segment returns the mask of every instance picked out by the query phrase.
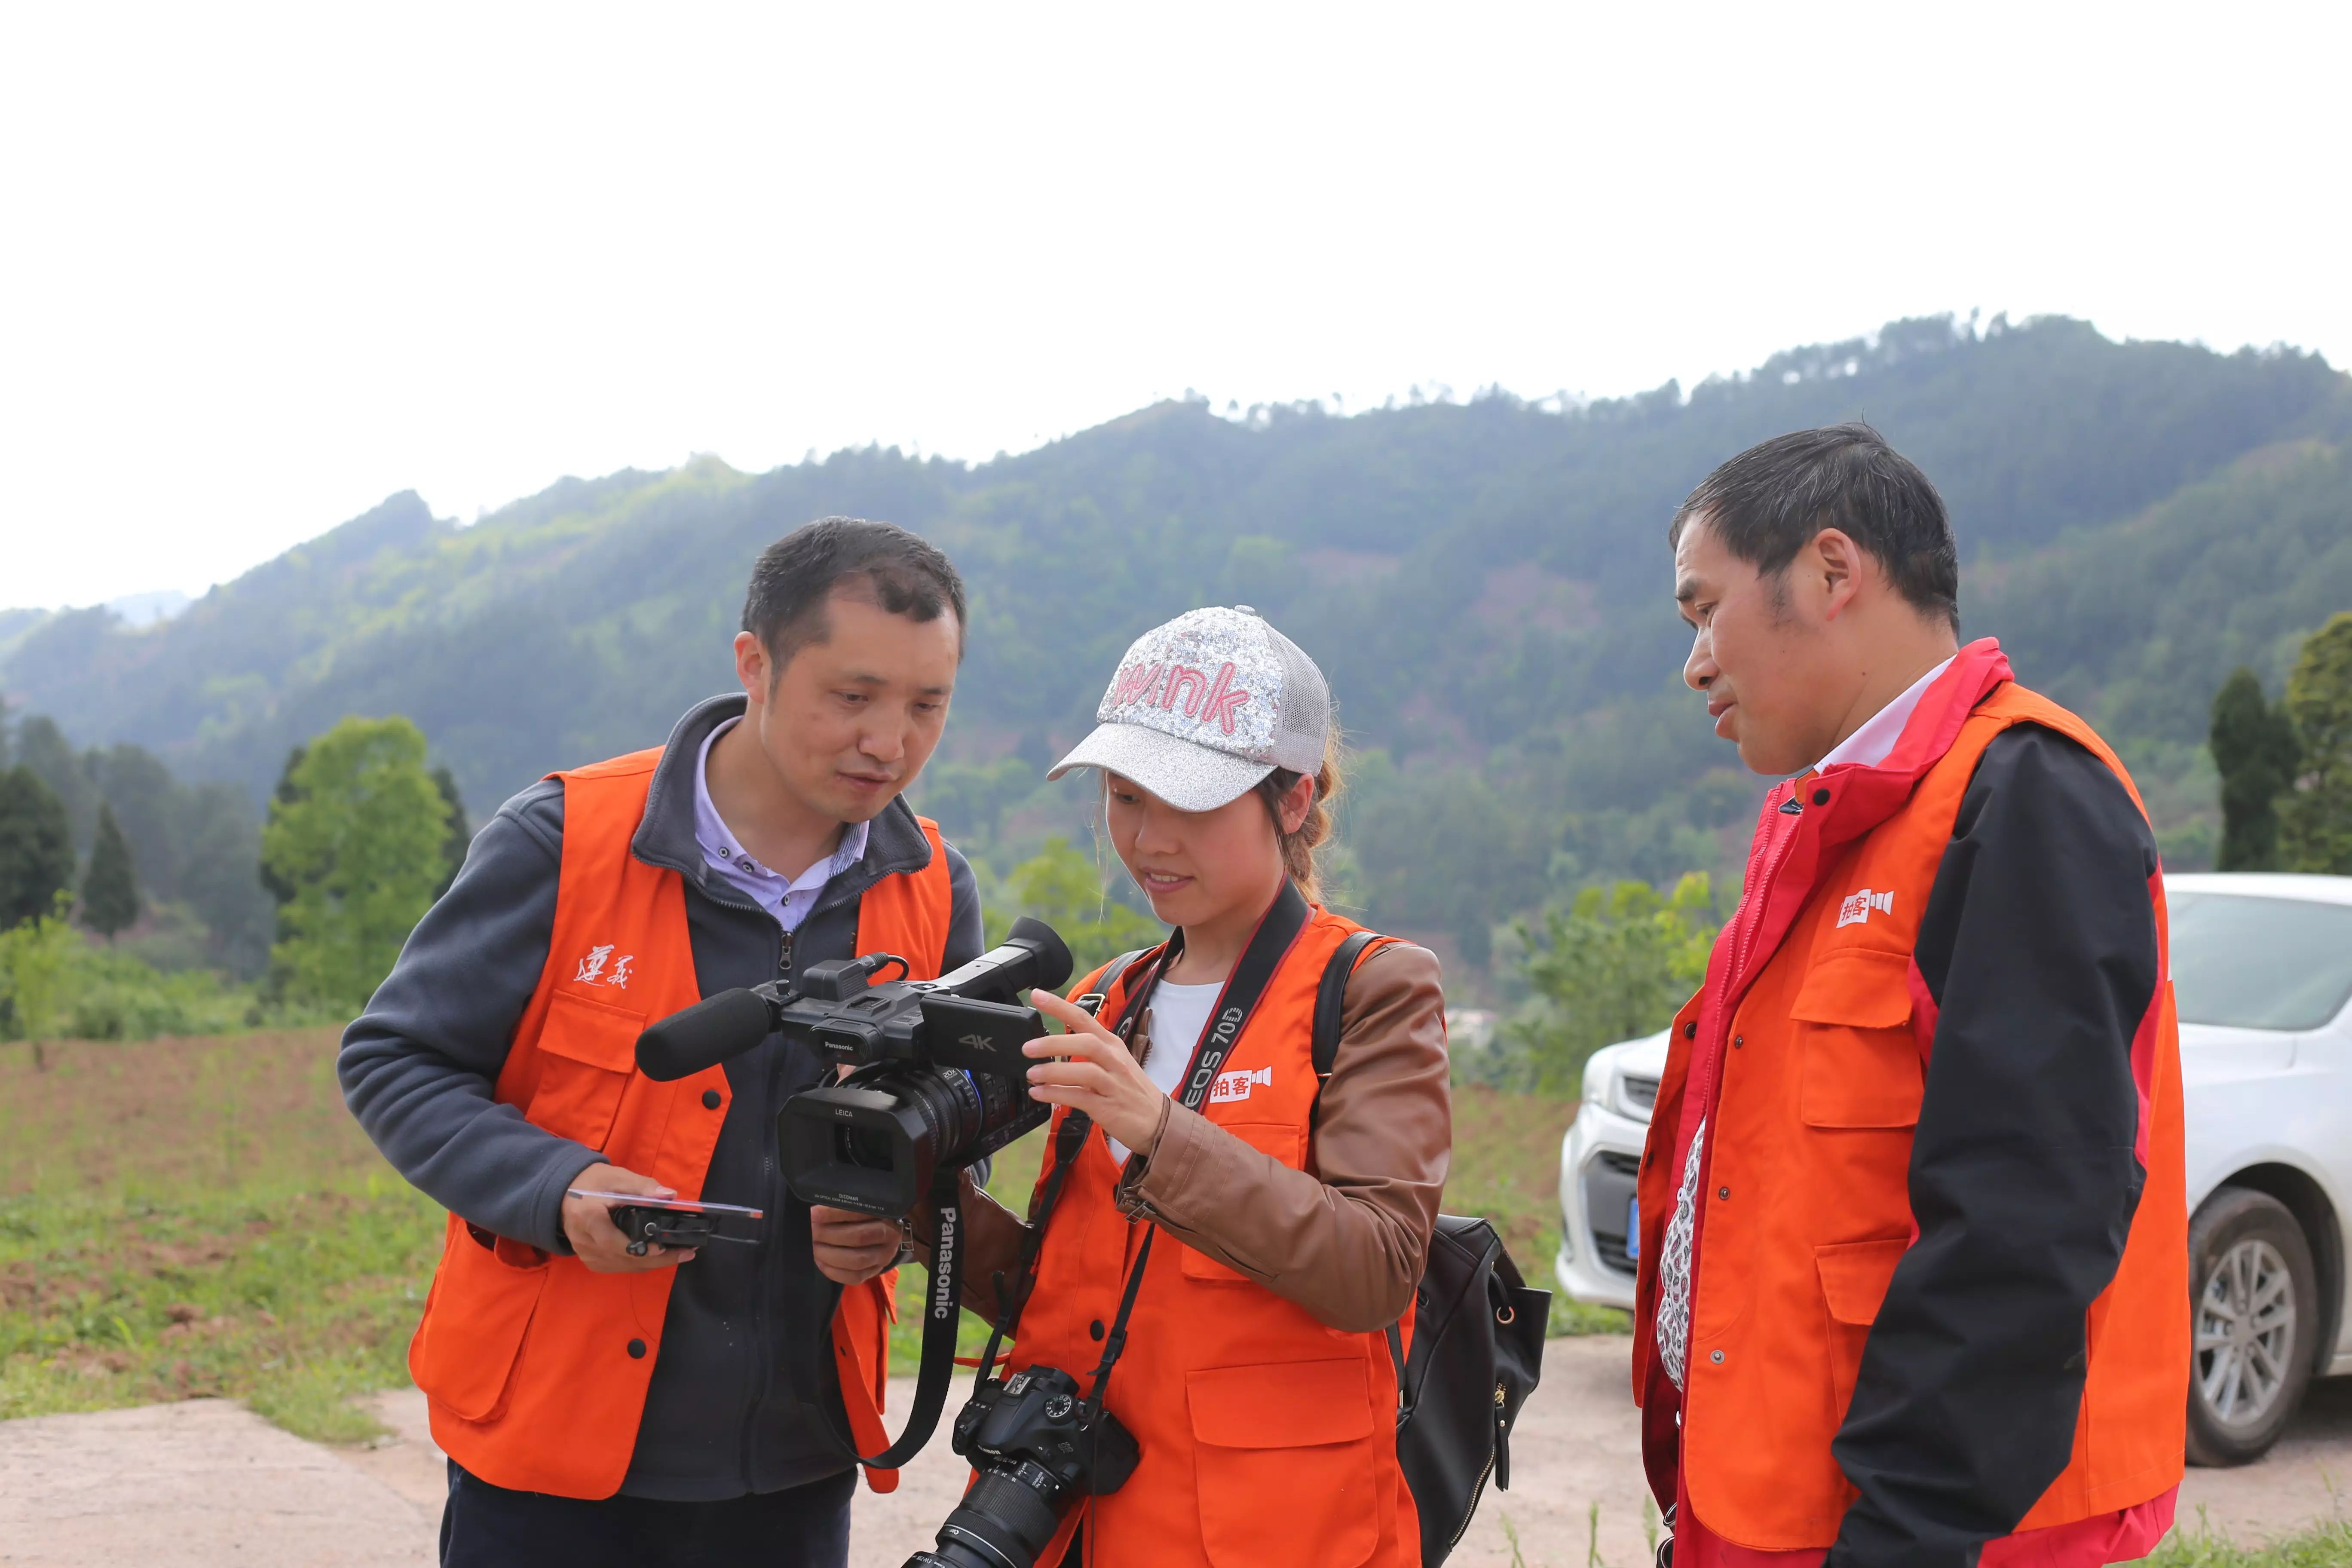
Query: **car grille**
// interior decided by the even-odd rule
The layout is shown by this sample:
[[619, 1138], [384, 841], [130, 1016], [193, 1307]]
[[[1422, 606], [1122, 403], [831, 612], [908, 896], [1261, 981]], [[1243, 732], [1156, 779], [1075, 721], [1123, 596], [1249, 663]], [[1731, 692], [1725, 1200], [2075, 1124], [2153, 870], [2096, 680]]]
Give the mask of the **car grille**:
[[1638, 1156], [1603, 1149], [1585, 1163], [1582, 1181], [1585, 1216], [1597, 1260], [1607, 1268], [1630, 1277], [1637, 1272], [1636, 1261], [1630, 1256], [1626, 1224], [1636, 1188], [1639, 1167]]
[[1654, 1110], [1659, 1088], [1659, 1079], [1644, 1076], [1638, 1076], [1628, 1073], [1621, 1078], [1622, 1095], [1628, 1107], [1646, 1115]]

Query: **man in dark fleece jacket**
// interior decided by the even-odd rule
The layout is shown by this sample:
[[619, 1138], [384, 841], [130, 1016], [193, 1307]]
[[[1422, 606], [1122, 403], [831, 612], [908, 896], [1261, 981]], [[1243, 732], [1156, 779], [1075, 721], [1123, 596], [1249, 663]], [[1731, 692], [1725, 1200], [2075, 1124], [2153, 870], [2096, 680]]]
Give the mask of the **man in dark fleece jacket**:
[[[444, 1564], [649, 1564], [723, 1560], [836, 1568], [845, 1563], [855, 1463], [835, 1437], [842, 1397], [825, 1343], [835, 1285], [877, 1275], [898, 1252], [896, 1226], [797, 1203], [781, 1178], [772, 1133], [779, 1107], [824, 1071], [813, 1051], [774, 1037], [724, 1065], [730, 1097], [699, 1195], [766, 1210], [756, 1244], [630, 1256], [605, 1205], [566, 1195], [569, 1188], [654, 1193], [664, 1184], [535, 1124], [493, 1092], [549, 962], [563, 867], [566, 782], [551, 777], [509, 799], [475, 838], [461, 873], [413, 933], [394, 970], [343, 1038], [338, 1070], [351, 1109], [397, 1170], [462, 1219], [482, 1246], [576, 1257], [594, 1274], [676, 1268], [635, 1439], [617, 1495], [599, 1500], [505, 1489], [452, 1462], [441, 1540]], [[856, 955], [860, 897], [886, 879], [924, 874], [935, 849], [901, 797], [939, 742], [962, 647], [965, 605], [961, 581], [940, 552], [891, 525], [830, 518], [797, 531], [766, 551], [755, 569], [735, 653], [745, 692], [699, 702], [676, 724], [656, 764], [628, 855], [678, 879], [699, 994], [758, 984], [812, 962]], [[965, 963], [982, 951], [982, 910], [971, 868], [943, 843], [945, 897], [943, 966]], [[558, 1447], [587, 1440], [583, 1432], [550, 1429], [525, 1441]], [[794, 1386], [793, 1366], [816, 1366], [826, 1387]]]

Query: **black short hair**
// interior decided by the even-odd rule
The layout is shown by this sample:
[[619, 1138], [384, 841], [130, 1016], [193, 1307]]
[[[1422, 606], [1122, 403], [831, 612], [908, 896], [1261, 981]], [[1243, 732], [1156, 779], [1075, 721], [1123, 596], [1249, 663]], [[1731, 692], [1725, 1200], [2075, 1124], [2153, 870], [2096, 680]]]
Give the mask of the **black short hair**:
[[961, 657], [966, 617], [966, 592], [960, 574], [940, 550], [895, 524], [834, 515], [805, 524], [764, 549], [752, 570], [742, 617], [742, 629], [758, 637], [770, 654], [773, 670], [780, 672], [798, 650], [830, 635], [824, 607], [833, 592], [846, 585], [887, 611], [925, 624], [948, 612], [955, 616]]
[[1855, 422], [1784, 434], [1751, 447], [1715, 468], [1680, 506], [1667, 531], [1671, 547], [1690, 521], [1704, 517], [1730, 552], [1770, 577], [1782, 572], [1801, 549], [1824, 529], [1835, 527], [1848, 534], [1878, 562], [1903, 597], [1925, 615], [1940, 616], [1958, 627], [1958, 557], [1944, 501], [1922, 470], [1892, 448], [1871, 426]]

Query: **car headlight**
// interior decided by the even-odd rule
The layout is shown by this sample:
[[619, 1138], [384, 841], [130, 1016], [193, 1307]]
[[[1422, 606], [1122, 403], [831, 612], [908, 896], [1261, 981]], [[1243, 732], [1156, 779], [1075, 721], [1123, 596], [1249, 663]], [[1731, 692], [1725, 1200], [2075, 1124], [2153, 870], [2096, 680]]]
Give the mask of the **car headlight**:
[[1606, 1092], [1610, 1075], [1606, 1068], [1597, 1068], [1589, 1066], [1582, 1075], [1581, 1098], [1583, 1104], [1602, 1105], [1606, 1103]]

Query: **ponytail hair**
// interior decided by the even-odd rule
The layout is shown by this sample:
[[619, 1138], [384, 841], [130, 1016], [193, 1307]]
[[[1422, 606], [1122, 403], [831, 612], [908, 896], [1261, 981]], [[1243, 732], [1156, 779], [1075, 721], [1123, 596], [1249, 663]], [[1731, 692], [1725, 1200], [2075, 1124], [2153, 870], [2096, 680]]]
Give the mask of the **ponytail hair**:
[[1277, 768], [1254, 787], [1274, 825], [1286, 875], [1310, 901], [1321, 903], [1323, 894], [1317, 860], [1318, 853], [1332, 837], [1335, 828], [1333, 805], [1345, 791], [1346, 755], [1342, 738], [1335, 722], [1328, 731], [1323, 761], [1314, 777], [1308, 813], [1296, 830], [1284, 832], [1279, 803], [1303, 775], [1297, 771]]

